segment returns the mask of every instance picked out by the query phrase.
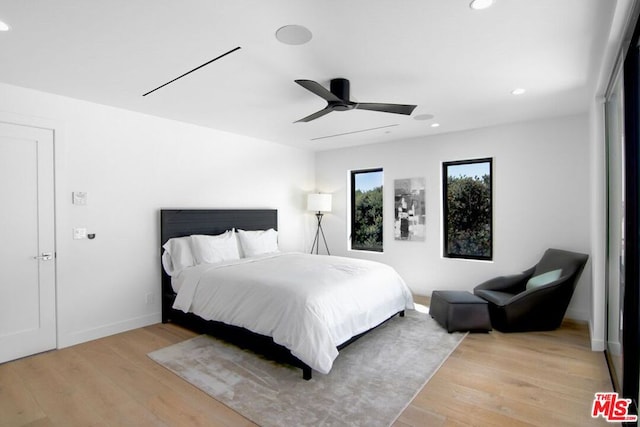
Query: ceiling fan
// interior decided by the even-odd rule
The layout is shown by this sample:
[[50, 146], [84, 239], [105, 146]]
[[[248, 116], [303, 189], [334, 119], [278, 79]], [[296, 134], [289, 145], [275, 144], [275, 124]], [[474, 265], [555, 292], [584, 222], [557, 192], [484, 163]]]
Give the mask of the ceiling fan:
[[350, 84], [349, 80], [342, 78], [337, 78], [330, 81], [330, 90], [328, 90], [317, 82], [309, 80], [295, 80], [299, 85], [327, 101], [327, 106], [323, 109], [318, 111], [295, 122], [309, 122], [325, 115], [333, 111], [345, 111], [354, 109], [358, 109], [383, 112], [407, 115], [410, 115], [417, 105], [394, 104], [382, 103], [361, 103], [350, 101]]

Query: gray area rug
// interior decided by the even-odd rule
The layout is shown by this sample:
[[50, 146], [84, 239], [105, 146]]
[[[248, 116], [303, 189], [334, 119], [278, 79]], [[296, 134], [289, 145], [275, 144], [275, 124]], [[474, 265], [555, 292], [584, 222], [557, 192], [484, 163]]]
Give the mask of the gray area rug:
[[390, 426], [466, 335], [459, 333], [448, 334], [427, 314], [411, 310], [403, 318], [395, 317], [342, 350], [328, 376], [314, 371], [312, 381], [303, 381], [300, 369], [271, 362], [253, 353], [204, 335], [149, 353], [149, 357], [208, 394], [263, 427], [304, 426]]

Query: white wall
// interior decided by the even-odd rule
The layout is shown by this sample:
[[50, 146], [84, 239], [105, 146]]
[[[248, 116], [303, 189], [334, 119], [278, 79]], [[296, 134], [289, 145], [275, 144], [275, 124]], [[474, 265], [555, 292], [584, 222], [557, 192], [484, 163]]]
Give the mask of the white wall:
[[[382, 144], [319, 152], [316, 156], [316, 182], [319, 191], [334, 193], [334, 211], [324, 217], [323, 225], [332, 254], [360, 257], [378, 260], [394, 266], [416, 294], [429, 295], [433, 290], [442, 289], [472, 290], [474, 286], [491, 277], [518, 272], [535, 264], [546, 248], [553, 247], [590, 253], [590, 186], [589, 127], [588, 116], [583, 115], [501, 126]], [[441, 253], [441, 162], [493, 156], [494, 208], [494, 262], [484, 262], [442, 258]], [[347, 251], [348, 170], [381, 167], [384, 171], [385, 220], [384, 225], [384, 254]], [[393, 179], [426, 177], [426, 242], [395, 241], [393, 237]], [[590, 289], [591, 284], [590, 263], [585, 269], [568, 311], [570, 317], [588, 321], [591, 312]]]
[[[58, 346], [62, 347], [160, 321], [159, 209], [177, 207], [220, 208], [277, 208], [279, 212], [279, 241], [283, 250], [303, 250], [310, 245], [313, 219], [305, 210], [306, 194], [314, 189], [314, 158], [312, 153], [272, 143], [31, 90], [0, 84], [0, 120], [55, 128], [56, 188]], [[95, 240], [72, 240], [73, 227], [85, 227], [96, 236]], [[72, 191], [87, 191], [88, 206], [74, 206], [71, 202]]]
[[[376, 259], [394, 265], [416, 293], [428, 295], [435, 289], [469, 289], [487, 278], [524, 269], [535, 263], [544, 249], [551, 246], [589, 252], [589, 174], [588, 125], [587, 115], [497, 127], [343, 150], [313, 153], [267, 142], [13, 86], [0, 84], [0, 120], [53, 128], [56, 132], [56, 187], [58, 346], [62, 347], [160, 321], [159, 209], [174, 207], [267, 207], [279, 209], [279, 241], [284, 250], [309, 250], [315, 218], [305, 211], [306, 193], [315, 189], [334, 193], [334, 210], [323, 222], [332, 254], [348, 255], [346, 235], [347, 170], [383, 166], [385, 173], [385, 254], [349, 253], [349, 255]], [[492, 263], [445, 259], [440, 256], [441, 238], [441, 162], [489, 156], [494, 158], [495, 259]], [[397, 242], [393, 240], [393, 179], [415, 177], [426, 177], [427, 213], [427, 238], [425, 242]], [[590, 271], [586, 269], [568, 313], [574, 318], [588, 319]], [[85, 227], [97, 236], [95, 240], [72, 240], [73, 227]], [[71, 205], [71, 191], [87, 191], [88, 206]]]

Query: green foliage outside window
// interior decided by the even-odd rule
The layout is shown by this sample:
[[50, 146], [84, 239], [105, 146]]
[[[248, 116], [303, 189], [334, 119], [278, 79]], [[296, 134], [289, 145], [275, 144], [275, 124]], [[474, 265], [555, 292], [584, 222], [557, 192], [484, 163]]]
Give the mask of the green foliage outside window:
[[[455, 175], [447, 172], [447, 166], [465, 166], [476, 163], [482, 163], [479, 161], [471, 161], [470, 163], [458, 162], [445, 165], [445, 175], [446, 179], [445, 192], [445, 256], [454, 257], [492, 260], [492, 217], [491, 176], [490, 172], [480, 176]], [[490, 158], [487, 166], [490, 171]]]
[[363, 193], [359, 188], [355, 193], [354, 226], [352, 232], [353, 236], [352, 243], [352, 249], [368, 250], [381, 252], [383, 249], [383, 239], [382, 235], [383, 229], [383, 196], [382, 187], [377, 187]]
[[358, 170], [351, 171], [351, 249], [382, 252], [383, 250], [383, 171], [380, 167], [376, 169]]

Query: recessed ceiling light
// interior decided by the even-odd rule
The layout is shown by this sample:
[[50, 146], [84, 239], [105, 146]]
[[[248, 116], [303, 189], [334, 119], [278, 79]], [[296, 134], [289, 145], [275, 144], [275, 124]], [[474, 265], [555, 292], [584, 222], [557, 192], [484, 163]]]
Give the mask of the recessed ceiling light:
[[434, 118], [434, 115], [428, 114], [422, 114], [414, 116], [414, 120], [429, 120]]
[[488, 8], [493, 5], [493, 0], [473, 0], [470, 4], [470, 8], [471, 8], [475, 10], [480, 10]]
[[312, 34], [310, 30], [303, 26], [297, 25], [287, 25], [280, 28], [276, 31], [276, 38], [281, 42], [285, 44], [294, 45], [301, 45], [306, 43], [310, 41], [312, 37]]
[[432, 128], [436, 128], [440, 126], [440, 124], [438, 123], [433, 123], [430, 125]]
[[511, 91], [512, 96], [513, 95], [521, 95], [525, 93], [527, 91], [523, 88], [517, 88]]
[[0, 21], [0, 31], [5, 32], [10, 30], [10, 26], [4, 22], [2, 21]]

